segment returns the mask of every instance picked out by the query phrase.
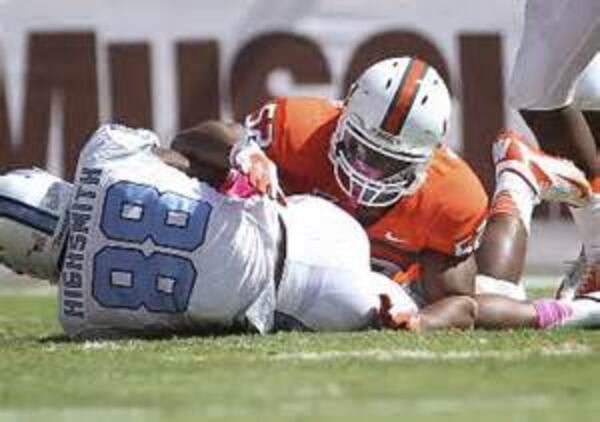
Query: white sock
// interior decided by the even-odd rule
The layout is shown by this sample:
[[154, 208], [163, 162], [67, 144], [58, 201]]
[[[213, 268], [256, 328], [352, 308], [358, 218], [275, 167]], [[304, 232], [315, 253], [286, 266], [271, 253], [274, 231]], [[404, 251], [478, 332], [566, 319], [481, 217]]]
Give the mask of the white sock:
[[484, 293], [489, 294], [496, 294], [512, 298], [513, 299], [521, 301], [526, 300], [526, 291], [523, 283], [516, 284], [512, 282], [491, 277], [486, 275], [478, 274], [476, 277], [476, 293], [480, 294]]
[[531, 224], [533, 209], [540, 202], [539, 198], [528, 183], [520, 176], [511, 171], [504, 171], [497, 177], [496, 188], [490, 211], [490, 216], [497, 214], [503, 214], [516, 215], [522, 222], [528, 234], [529, 233]]

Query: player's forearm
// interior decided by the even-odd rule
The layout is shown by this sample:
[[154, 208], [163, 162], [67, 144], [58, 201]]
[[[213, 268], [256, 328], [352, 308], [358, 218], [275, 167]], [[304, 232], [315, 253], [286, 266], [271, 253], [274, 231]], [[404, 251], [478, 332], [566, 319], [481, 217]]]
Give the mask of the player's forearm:
[[466, 296], [452, 296], [440, 300], [420, 310], [418, 314], [418, 321], [412, 331], [425, 331], [443, 329], [470, 329], [474, 327], [478, 312], [478, 307], [473, 298]]
[[423, 269], [423, 273], [421, 281], [424, 293], [424, 298], [428, 304], [437, 302], [444, 298], [454, 296], [473, 296], [475, 293], [475, 277], [477, 273], [477, 267], [474, 255], [472, 254], [466, 257], [453, 257], [435, 252], [425, 252], [421, 259], [421, 264]]
[[535, 308], [530, 302], [522, 301], [518, 301], [511, 298], [500, 295], [490, 294], [481, 294], [475, 296], [479, 310], [476, 322], [476, 327], [486, 329], [536, 328], [537, 316]]
[[171, 144], [171, 148], [182, 154], [190, 160], [192, 176], [196, 176], [209, 182], [213, 182], [218, 183], [224, 179], [229, 169], [229, 155], [231, 147], [240, 137], [243, 130], [240, 125], [232, 123], [227, 123], [212, 120], [203, 122], [198, 125], [180, 132], [176, 135]]

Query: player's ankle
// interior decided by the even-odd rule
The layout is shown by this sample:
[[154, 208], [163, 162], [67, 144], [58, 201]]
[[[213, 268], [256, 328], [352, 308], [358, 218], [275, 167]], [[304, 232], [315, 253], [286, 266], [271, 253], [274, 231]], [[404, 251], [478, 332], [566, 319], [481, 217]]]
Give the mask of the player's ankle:
[[544, 329], [561, 326], [565, 320], [573, 314], [573, 310], [569, 303], [569, 302], [552, 299], [540, 299], [533, 302], [533, 307], [535, 308], [536, 316], [536, 327], [540, 329]]

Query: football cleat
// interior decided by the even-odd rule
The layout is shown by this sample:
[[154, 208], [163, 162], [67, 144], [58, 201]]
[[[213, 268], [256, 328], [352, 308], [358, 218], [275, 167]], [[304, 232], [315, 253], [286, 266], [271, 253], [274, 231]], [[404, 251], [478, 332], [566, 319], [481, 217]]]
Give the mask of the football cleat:
[[588, 295], [593, 292], [600, 292], [600, 263], [596, 262], [590, 262], [582, 250], [577, 260], [573, 261], [563, 277], [556, 293], [556, 299], [573, 299], [579, 297]]
[[569, 304], [572, 314], [562, 322], [562, 326], [566, 327], [589, 328], [600, 328], [600, 291], [591, 291], [583, 295], [577, 296], [572, 300], [563, 303]]
[[555, 294], [556, 299], [566, 299], [570, 300], [574, 298], [576, 287], [584, 277], [583, 278], [587, 265], [587, 259], [582, 249], [577, 259], [574, 260], [567, 263], [568, 267], [565, 273], [560, 280], [560, 284]]
[[510, 171], [515, 173], [524, 179], [538, 197], [542, 200], [565, 203], [578, 207], [582, 206], [589, 202], [592, 194], [591, 187], [583, 172], [576, 167], [571, 161], [551, 156], [545, 153], [538, 148], [525, 142], [523, 136], [513, 131], [503, 131], [493, 145], [493, 160], [495, 165], [497, 178], [502, 172]]
[[575, 298], [582, 296], [585, 296], [593, 292], [600, 292], [600, 264], [596, 262], [587, 265], [585, 271], [584, 271], [580, 280], [575, 287]]

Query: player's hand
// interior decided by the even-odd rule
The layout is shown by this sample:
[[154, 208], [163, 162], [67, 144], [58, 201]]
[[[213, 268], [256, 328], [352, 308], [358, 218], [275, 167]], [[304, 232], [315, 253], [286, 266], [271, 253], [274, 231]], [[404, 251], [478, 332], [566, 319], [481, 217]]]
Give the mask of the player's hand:
[[382, 327], [394, 330], [403, 330], [415, 332], [420, 331], [420, 320], [418, 315], [410, 312], [392, 312], [392, 305], [391, 300], [387, 294], [380, 294], [380, 302], [379, 317]]
[[285, 200], [285, 198], [279, 184], [276, 165], [269, 159], [261, 148], [255, 142], [248, 142], [245, 146], [239, 149], [235, 154], [232, 159], [234, 166], [247, 176], [250, 183], [259, 193], [266, 194], [273, 199], [279, 199]]

